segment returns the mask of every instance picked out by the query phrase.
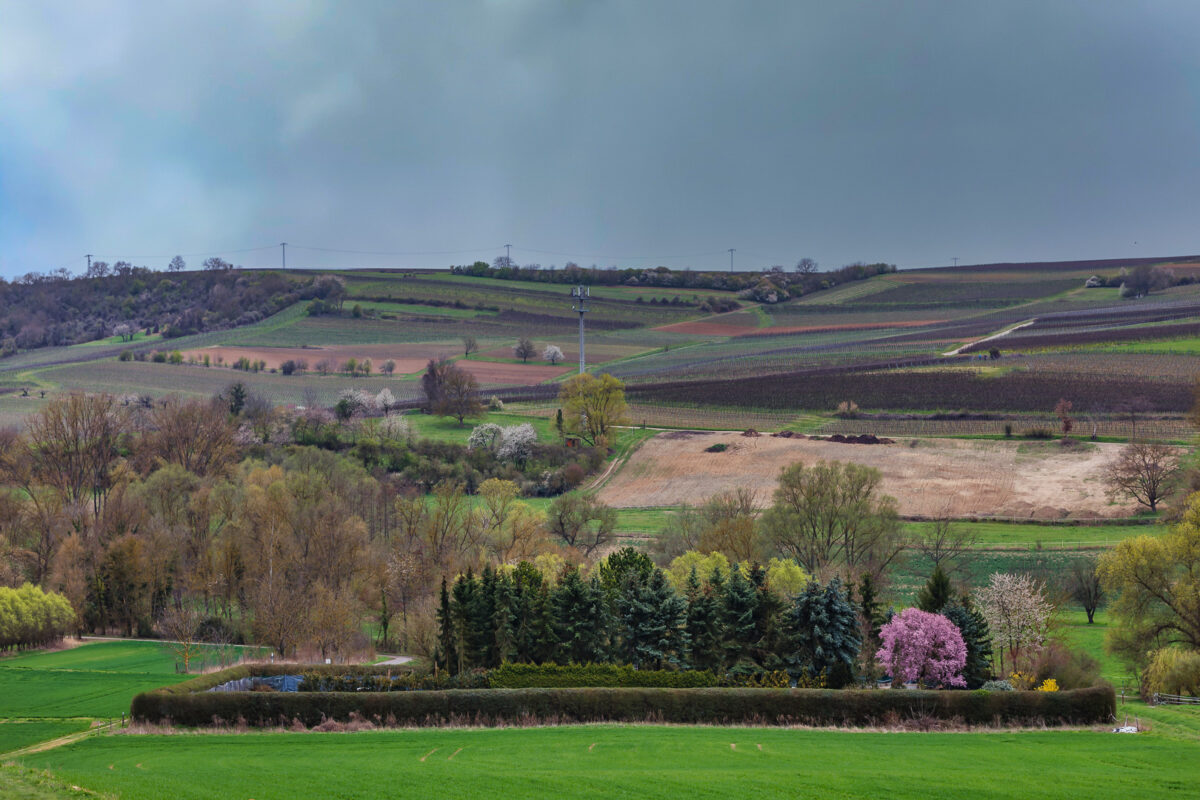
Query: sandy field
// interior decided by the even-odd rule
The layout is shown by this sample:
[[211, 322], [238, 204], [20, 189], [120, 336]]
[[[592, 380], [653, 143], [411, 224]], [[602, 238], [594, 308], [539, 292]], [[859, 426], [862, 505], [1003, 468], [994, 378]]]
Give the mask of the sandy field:
[[[601, 501], [620, 508], [700, 504], [717, 492], [743, 485], [755, 491], [761, 504], [769, 504], [780, 470], [798, 461], [811, 464], [821, 460], [849, 461], [877, 468], [883, 473], [883, 491], [897, 499], [901, 515], [989, 516], [1044, 519], [1129, 516], [1136, 506], [1109, 504], [1100, 475], [1105, 464], [1117, 455], [1120, 444], [1088, 444], [1064, 450], [1057, 442], [1013, 442], [946, 439], [899, 440], [889, 445], [866, 445], [764, 436], [752, 438], [733, 433], [679, 431], [661, 434], [646, 442], [600, 492]], [[723, 453], [703, 452], [718, 441], [730, 447]]]

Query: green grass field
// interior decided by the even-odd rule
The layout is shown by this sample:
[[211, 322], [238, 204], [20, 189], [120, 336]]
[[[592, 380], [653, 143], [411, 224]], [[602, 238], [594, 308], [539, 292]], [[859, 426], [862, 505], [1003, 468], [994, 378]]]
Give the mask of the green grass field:
[[57, 738], [88, 729], [90, 722], [85, 719], [78, 720], [42, 721], [14, 721], [0, 720], [0, 755], [20, 749], [36, 743]]
[[1195, 742], [1154, 734], [1132, 737], [1085, 731], [958, 734], [901, 734], [742, 728], [587, 726], [563, 728], [373, 732], [351, 734], [123, 735], [95, 738], [22, 759], [23, 764], [48, 770], [67, 781], [126, 798], [307, 798], [396, 796], [441, 798], [608, 797], [675, 798], [679, 797], [996, 798], [1076, 798], [1094, 796], [1178, 797], [1200, 779]]
[[[968, 532], [976, 538], [976, 546], [997, 546], [1067, 548], [1110, 546], [1126, 538], [1145, 534], [1160, 535], [1167, 529], [1161, 525], [1044, 525], [997, 522], [955, 522], [954, 527]], [[913, 522], [905, 524], [905, 530], [912, 535], [922, 535], [931, 529], [932, 523]]]
[[88, 642], [73, 649], [54, 652], [37, 652], [0, 660], [0, 718], [63, 718], [80, 717], [113, 718], [127, 712], [132, 695], [142, 691], [183, 680], [188, 676], [175, 674], [175, 655], [159, 643], [128, 641]]

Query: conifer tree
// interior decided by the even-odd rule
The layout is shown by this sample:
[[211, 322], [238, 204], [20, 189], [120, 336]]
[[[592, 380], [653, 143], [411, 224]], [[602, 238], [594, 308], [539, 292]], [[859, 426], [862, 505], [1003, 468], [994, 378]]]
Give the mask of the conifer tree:
[[789, 620], [795, 648], [788, 659], [789, 671], [796, 678], [814, 679], [824, 675], [827, 685], [832, 688], [839, 688], [853, 681], [855, 664], [861, 645], [858, 611], [843, 593], [839, 579], [835, 578], [824, 588], [812, 581], [795, 599]]
[[925, 585], [919, 592], [916, 599], [918, 608], [929, 613], [938, 613], [947, 605], [953, 601], [953, 589], [949, 578], [939, 563]]
[[[695, 568], [693, 567], [686, 582], [687, 612], [685, 628], [688, 639], [687, 661], [693, 669], [721, 672], [723, 665], [722, 635], [720, 621], [720, 608], [711, 586], [707, 589], [701, 585]], [[717, 571], [718, 580], [721, 574]]]
[[752, 651], [756, 662], [763, 669], [769, 671], [781, 670], [785, 667], [782, 654], [790, 650], [788, 639], [789, 635], [782, 620], [785, 604], [779, 595], [770, 590], [766, 577], [766, 571], [757, 564], [751, 569], [750, 582], [756, 592], [755, 623], [756, 641]]
[[725, 662], [729, 671], [741, 674], [758, 672], [758, 668], [752, 657], [752, 650], [758, 639], [756, 614], [758, 602], [758, 595], [755, 589], [743, 576], [735, 565], [724, 588], [722, 615], [724, 635]]
[[662, 668], [668, 665], [681, 665], [685, 661], [686, 635], [683, 626], [686, 620], [686, 602], [674, 592], [661, 570], [654, 569], [647, 578], [637, 569], [627, 569], [622, 574], [622, 580], [615, 599], [616, 617], [619, 623], [619, 653], [622, 659], [637, 668]]
[[967, 652], [966, 663], [962, 673], [967, 689], [975, 689], [980, 687], [991, 678], [991, 661], [992, 651], [991, 636], [986, 620], [980, 612], [967, 604], [964, 596], [964, 604], [953, 602], [943, 607], [941, 614], [951, 621], [959, 630], [962, 636]]
[[596, 580], [584, 582], [577, 569], [572, 569], [565, 574], [552, 595], [555, 634], [560, 644], [556, 659], [561, 663], [604, 663], [606, 654], [607, 624], [608, 616], [603, 590]]
[[522, 663], [542, 663], [551, 659], [556, 643], [553, 631], [553, 621], [550, 616], [548, 587], [539, 570], [531, 563], [522, 560], [513, 572], [511, 595], [511, 624], [513, 645], [512, 660]]
[[515, 640], [513, 628], [514, 600], [514, 587], [510, 577], [502, 574], [496, 574], [492, 596], [492, 615], [491, 626], [493, 639], [491, 652], [494, 659], [490, 666], [499, 666], [513, 659], [515, 648]]

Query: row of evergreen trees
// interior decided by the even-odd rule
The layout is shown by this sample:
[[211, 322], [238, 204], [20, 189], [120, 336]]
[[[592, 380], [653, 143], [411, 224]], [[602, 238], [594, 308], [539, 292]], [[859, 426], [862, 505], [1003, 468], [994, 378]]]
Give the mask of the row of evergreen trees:
[[859, 585], [859, 603], [853, 600], [853, 587], [845, 587], [836, 579], [824, 586], [814, 582], [790, 600], [772, 591], [760, 566], [701, 576], [693, 568], [681, 593], [675, 591], [664, 574], [646, 556], [628, 547], [606, 558], [586, 580], [577, 569], [568, 570], [557, 582], [547, 581], [533, 564], [522, 562], [513, 569], [460, 576], [450, 588], [443, 582], [439, 615], [438, 666], [453, 673], [514, 663], [621, 663], [641, 669], [702, 669], [742, 676], [784, 670], [801, 683], [841, 686], [855, 680], [862, 642], [877, 635], [880, 618], [869, 578]]
[[[703, 577], [693, 567], [681, 594], [644, 554], [627, 547], [608, 557], [585, 579], [576, 567], [565, 572], [556, 582], [547, 580], [533, 564], [522, 562], [512, 569], [460, 576], [451, 587], [443, 580], [439, 613], [438, 665], [451, 673], [499, 667], [502, 663], [629, 664], [639, 669], [703, 670], [743, 677], [784, 670], [800, 685], [846, 686], [862, 676], [879, 677], [874, 655], [879, 646], [878, 631], [893, 613], [882, 613], [870, 576], [846, 587], [837, 578], [823, 586], [814, 581], [788, 599], [771, 590], [762, 567], [718, 569]], [[919, 608], [946, 616], [962, 633], [967, 649], [966, 679], [968, 688], [977, 688], [991, 677], [991, 639], [985, 619], [965, 598], [956, 598], [949, 579], [939, 567], [917, 597]]]

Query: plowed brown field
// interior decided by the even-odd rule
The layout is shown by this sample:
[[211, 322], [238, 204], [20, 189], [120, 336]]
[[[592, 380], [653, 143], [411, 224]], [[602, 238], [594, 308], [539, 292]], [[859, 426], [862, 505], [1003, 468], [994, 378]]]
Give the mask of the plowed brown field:
[[[1136, 507], [1108, 503], [1101, 476], [1104, 465], [1118, 454], [1119, 444], [1090, 444], [1064, 449], [1056, 442], [1025, 443], [947, 439], [902, 440], [890, 445], [856, 445], [814, 440], [762, 437], [748, 438], [736, 433], [706, 433], [679, 431], [661, 434], [646, 442], [600, 492], [600, 499], [617, 508], [669, 506], [685, 503], [698, 504], [721, 491], [743, 486], [755, 491], [761, 505], [769, 504], [780, 470], [798, 461], [811, 464], [819, 460], [850, 461], [879, 469], [883, 475], [883, 491], [897, 499], [901, 515], [989, 516], [1045, 519], [1129, 516]], [[704, 449], [720, 441], [730, 448], [722, 453], [707, 453]]]

